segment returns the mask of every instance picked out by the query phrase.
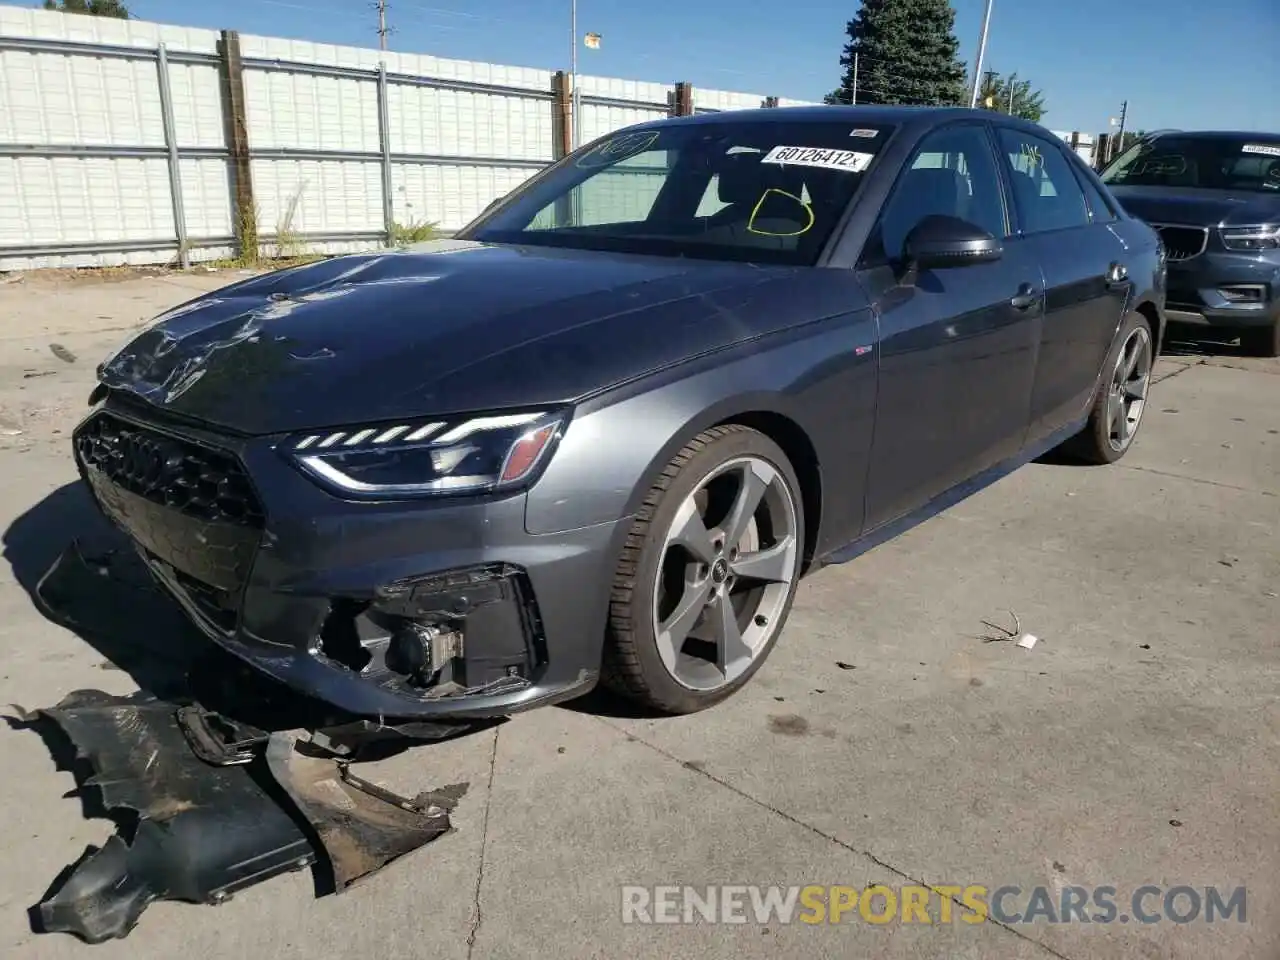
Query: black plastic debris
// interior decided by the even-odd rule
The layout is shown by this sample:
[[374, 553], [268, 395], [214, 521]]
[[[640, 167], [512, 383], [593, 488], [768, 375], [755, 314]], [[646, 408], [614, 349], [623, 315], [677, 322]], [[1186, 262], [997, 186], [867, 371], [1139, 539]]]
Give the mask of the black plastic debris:
[[190, 749], [201, 761], [216, 766], [232, 766], [246, 764], [253, 760], [269, 736], [265, 731], [205, 709], [198, 704], [187, 704], [177, 708], [174, 717]]
[[243, 889], [283, 873], [317, 865], [339, 893], [354, 881], [451, 830], [449, 814], [466, 787], [453, 787], [409, 801], [351, 774], [347, 763], [306, 742], [301, 731], [267, 734], [202, 713], [198, 705], [178, 705], [141, 692], [123, 698], [89, 689], [72, 693], [56, 706], [35, 712], [58, 726], [92, 774], [79, 785], [100, 791], [103, 811], [132, 811], [137, 823], [110, 837], [101, 849], [89, 851], [38, 909], [44, 932], [69, 932], [92, 944], [127, 936], [150, 903], [162, 899], [217, 905]]
[[93, 944], [128, 935], [147, 906], [158, 898], [217, 904], [248, 885], [315, 863], [316, 851], [291, 812], [270, 796], [245, 767], [215, 767], [201, 762], [188, 747], [176, 723], [174, 705], [145, 694], [117, 697], [93, 690], [73, 692], [55, 707], [38, 711], [65, 732], [77, 754], [94, 772], [81, 786], [98, 788], [105, 811], [131, 810], [139, 817], [129, 836], [123, 830], [78, 863], [61, 887], [39, 906], [43, 930], [69, 932]]
[[47, 570], [34, 592], [44, 614], [96, 644], [149, 691], [121, 697], [94, 690], [75, 691], [53, 707], [21, 715], [47, 735], [55, 726], [74, 748], [78, 786], [101, 801], [94, 813], [114, 818], [120, 826], [100, 849], [90, 848], [37, 910], [41, 929], [71, 933], [92, 944], [127, 936], [149, 904], [161, 899], [217, 904], [247, 887], [288, 871], [315, 867], [317, 893], [335, 892], [451, 830], [449, 814], [467, 787], [460, 785], [406, 800], [355, 775], [348, 764], [370, 754], [455, 735], [476, 725], [359, 719], [308, 701], [249, 669], [198, 636], [131, 550], [87, 548], [73, 541]]

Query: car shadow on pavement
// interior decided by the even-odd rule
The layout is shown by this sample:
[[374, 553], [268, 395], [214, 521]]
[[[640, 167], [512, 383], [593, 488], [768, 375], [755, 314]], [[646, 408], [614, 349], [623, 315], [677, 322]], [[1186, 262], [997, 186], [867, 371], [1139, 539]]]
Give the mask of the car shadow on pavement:
[[[3, 554], [17, 580], [44, 618], [70, 629], [105, 658], [102, 669], [127, 671], [140, 688], [165, 698], [182, 693], [191, 666], [215, 650], [185, 619], [178, 608], [150, 585], [140, 560], [134, 565], [128, 544], [100, 515], [79, 482], [60, 487], [16, 519], [3, 534]], [[40, 584], [65, 550], [74, 542], [86, 558], [111, 558], [111, 569], [98, 578], [76, 578], [76, 582]], [[52, 609], [47, 599], [55, 599], [57, 609]]]
[[668, 714], [646, 708], [639, 704], [613, 692], [601, 684], [583, 696], [560, 704], [559, 706], [570, 711], [600, 717], [615, 719], [655, 719], [667, 717]]

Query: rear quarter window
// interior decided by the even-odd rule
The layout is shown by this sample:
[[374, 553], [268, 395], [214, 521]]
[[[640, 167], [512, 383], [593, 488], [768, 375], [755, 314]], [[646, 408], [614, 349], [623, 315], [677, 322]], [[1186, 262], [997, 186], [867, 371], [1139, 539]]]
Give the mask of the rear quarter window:
[[1077, 178], [1086, 200], [1091, 221], [1097, 223], [1113, 222], [1118, 218], [1115, 208], [1084, 170], [1076, 169]]

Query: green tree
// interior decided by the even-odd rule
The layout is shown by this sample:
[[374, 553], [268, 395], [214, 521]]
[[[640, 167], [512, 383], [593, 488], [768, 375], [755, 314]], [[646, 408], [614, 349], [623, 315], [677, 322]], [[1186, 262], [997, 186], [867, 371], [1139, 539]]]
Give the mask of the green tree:
[[949, 0], [863, 0], [857, 15], [847, 23], [847, 40], [840, 62], [845, 69], [840, 87], [825, 97], [827, 104], [853, 103], [856, 55], [857, 104], [903, 104], [956, 105], [965, 102], [965, 64], [956, 58], [960, 45], [954, 33], [955, 12]]
[[129, 19], [131, 15], [121, 0], [44, 0], [44, 9], [52, 11], [125, 19]]
[[1030, 81], [1018, 79], [1016, 72], [1007, 78], [994, 71], [984, 73], [977, 104], [994, 111], [1013, 115], [1038, 124], [1046, 112], [1043, 94], [1040, 90], [1033, 89]]

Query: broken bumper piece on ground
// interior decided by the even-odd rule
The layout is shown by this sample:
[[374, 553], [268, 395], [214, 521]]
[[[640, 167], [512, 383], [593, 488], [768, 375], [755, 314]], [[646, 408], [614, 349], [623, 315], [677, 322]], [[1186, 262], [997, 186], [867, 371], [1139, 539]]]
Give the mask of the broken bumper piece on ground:
[[316, 865], [319, 892], [337, 891], [450, 830], [449, 812], [465, 788], [453, 787], [408, 801], [350, 774], [347, 764], [306, 741], [302, 730], [272, 733], [240, 729], [232, 750], [222, 741], [202, 743], [205, 761], [193, 750], [190, 709], [140, 693], [120, 698], [97, 691], [77, 691], [54, 707], [37, 711], [33, 719], [52, 721], [72, 743], [81, 771], [86, 763], [93, 773], [79, 785], [100, 790], [102, 813], [132, 812], [138, 819], [74, 865], [59, 887], [38, 906], [42, 929], [71, 933], [92, 944], [128, 935], [149, 903], [161, 899], [217, 904], [240, 890], [279, 874]]

